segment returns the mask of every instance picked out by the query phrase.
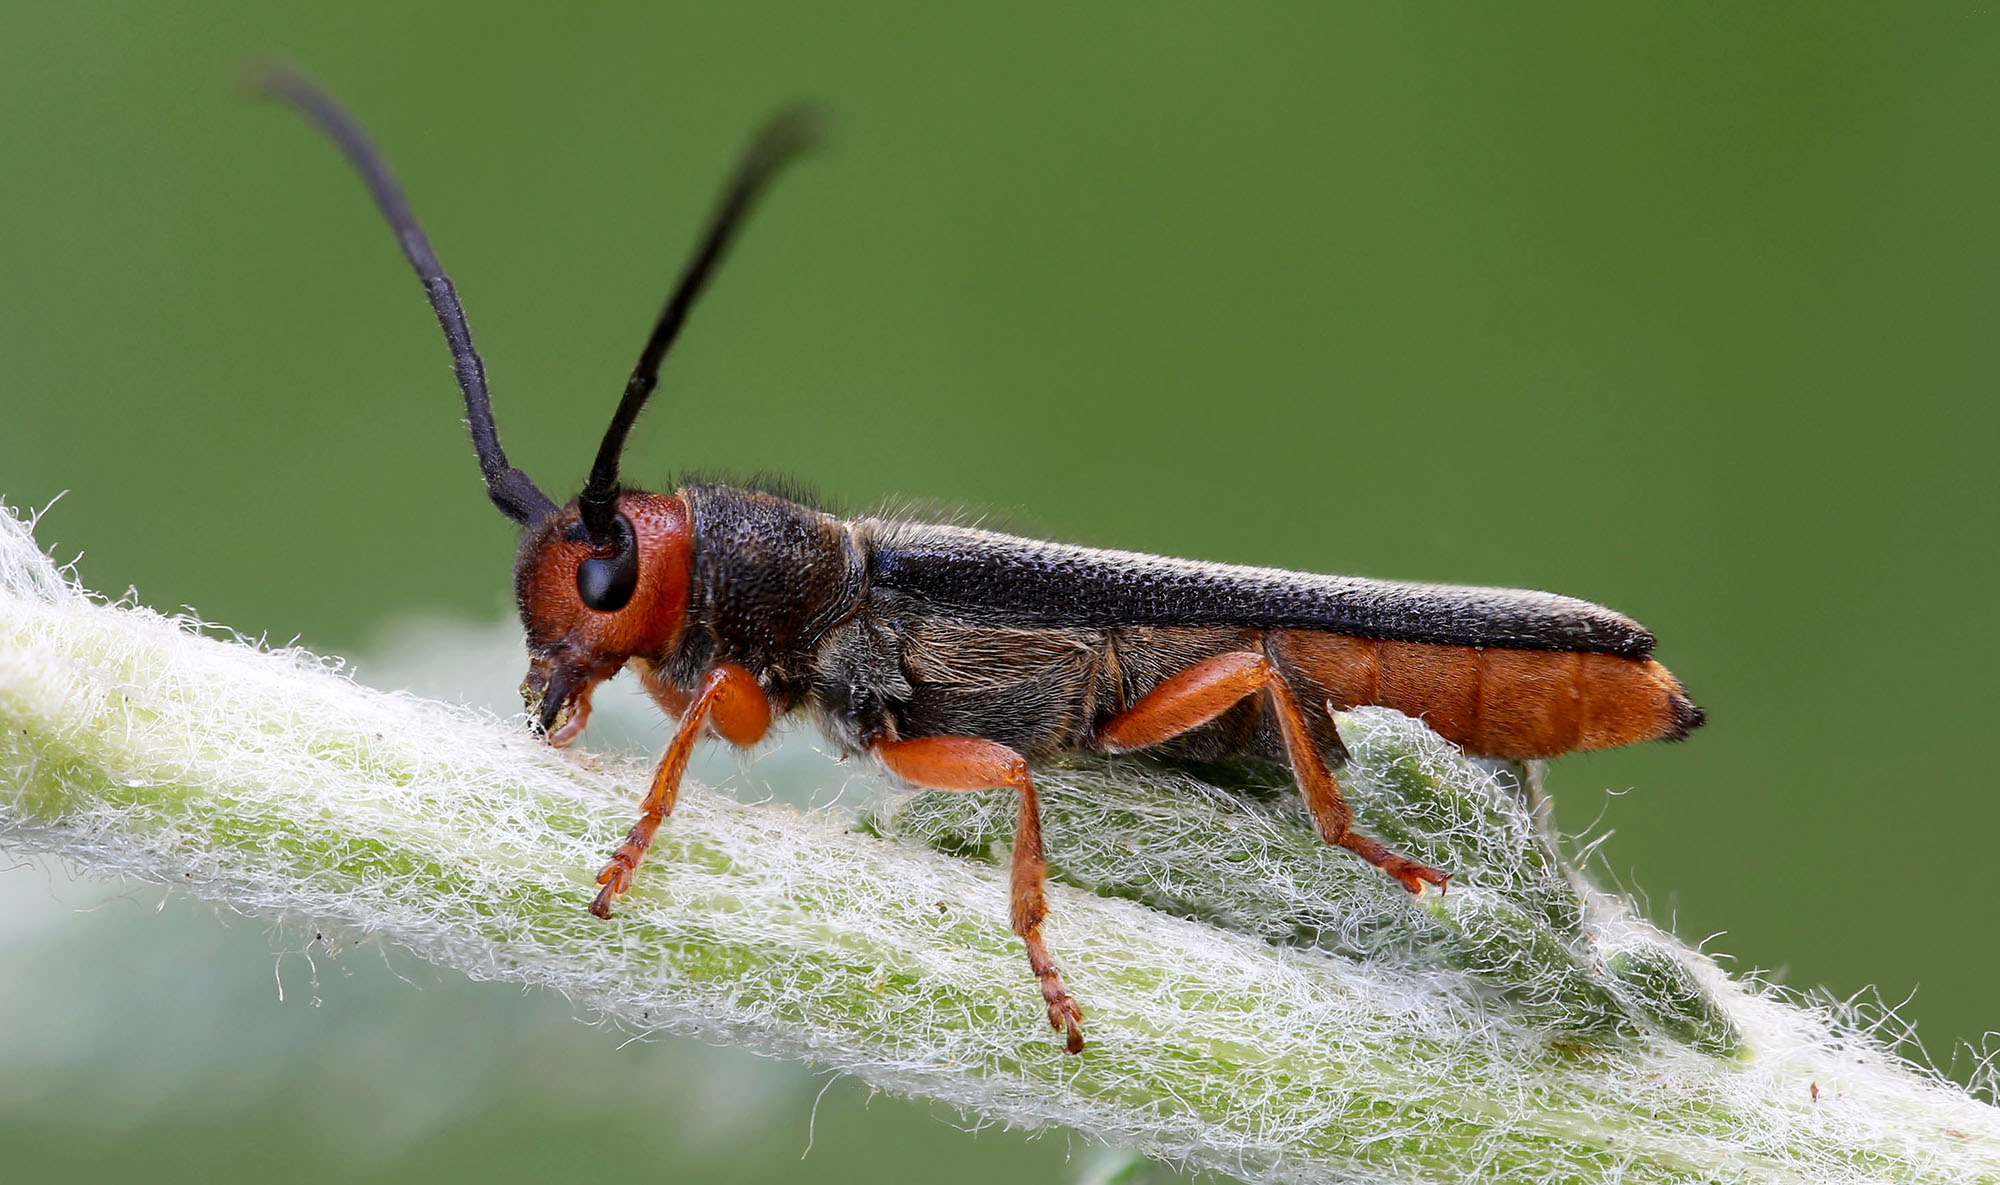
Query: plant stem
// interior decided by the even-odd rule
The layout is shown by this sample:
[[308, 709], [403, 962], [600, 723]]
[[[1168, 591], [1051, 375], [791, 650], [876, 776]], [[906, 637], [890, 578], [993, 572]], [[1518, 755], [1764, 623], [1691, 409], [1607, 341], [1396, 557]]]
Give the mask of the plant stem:
[[1363, 818], [1404, 823], [1396, 842], [1454, 863], [1462, 880], [1443, 901], [1410, 902], [1313, 843], [1284, 801], [1201, 789], [1184, 776], [1134, 762], [1052, 771], [1045, 780], [1052, 855], [1073, 887], [1053, 886], [1049, 939], [1086, 1006], [1089, 1049], [1069, 1058], [1040, 1022], [1040, 1000], [1005, 917], [1005, 874], [982, 859], [1001, 835], [970, 815], [947, 827], [936, 799], [916, 799], [858, 829], [841, 816], [747, 805], [691, 787], [614, 922], [587, 915], [593, 873], [628, 826], [646, 770], [556, 754], [509, 723], [451, 706], [363, 688], [312, 656], [218, 639], [141, 608], [100, 604], [67, 582], [34, 546], [30, 524], [0, 512], [0, 843], [61, 854], [90, 870], [163, 882], [285, 922], [378, 935], [469, 975], [549, 986], [638, 1030], [677, 1029], [830, 1065], [896, 1091], [945, 1100], [1011, 1124], [1064, 1124], [1106, 1141], [1258, 1181], [2000, 1181], [2000, 1113], [1894, 1055], [1831, 1014], [1734, 981], [1562, 867], [1498, 781], [1410, 723], [1378, 713], [1345, 721], [1358, 753], [1352, 784]]

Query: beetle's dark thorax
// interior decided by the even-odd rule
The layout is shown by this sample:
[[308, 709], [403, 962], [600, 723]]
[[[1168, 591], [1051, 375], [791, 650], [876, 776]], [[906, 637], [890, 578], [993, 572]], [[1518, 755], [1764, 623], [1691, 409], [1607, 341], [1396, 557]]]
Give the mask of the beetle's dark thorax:
[[686, 628], [667, 669], [672, 680], [685, 687], [694, 685], [704, 670], [722, 660], [740, 663], [758, 679], [781, 712], [795, 707], [812, 679], [807, 662], [822, 635], [855, 612], [865, 589], [865, 573], [849, 529], [837, 519], [814, 508], [764, 492], [720, 485], [690, 484], [679, 491], [689, 504], [693, 554]]

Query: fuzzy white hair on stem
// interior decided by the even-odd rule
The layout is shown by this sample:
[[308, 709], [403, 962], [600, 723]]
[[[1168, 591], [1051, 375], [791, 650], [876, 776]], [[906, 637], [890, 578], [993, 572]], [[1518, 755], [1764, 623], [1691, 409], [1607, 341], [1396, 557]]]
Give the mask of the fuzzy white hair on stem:
[[1227, 791], [1145, 762], [1087, 763], [1048, 771], [1043, 793], [1052, 866], [1051, 933], [1089, 1010], [1093, 1045], [1068, 1058], [1047, 1034], [1006, 920], [1004, 852], [1012, 810], [976, 796], [906, 796], [863, 817], [745, 804], [691, 787], [619, 919], [606, 924], [583, 911], [605, 849], [627, 828], [645, 768], [555, 752], [494, 715], [362, 686], [316, 655], [209, 635], [188, 620], [93, 597], [37, 547], [31, 521], [0, 507], [0, 843], [11, 851], [54, 853], [87, 870], [167, 884], [283, 922], [389, 941], [466, 975], [549, 987], [638, 1031], [675, 1030], [814, 1062], [1014, 1126], [1064, 1125], [1112, 1145], [1256, 1181], [1974, 1182], [2000, 1180], [2000, 1111], [1894, 1052], [1892, 1023], [1727, 976], [1565, 862], [1510, 773], [1469, 763], [1417, 723], [1379, 710], [1344, 717], [1356, 813], [1386, 839], [1462, 872], [1448, 896], [1417, 901], [1315, 839], [1289, 796], [1253, 774]]

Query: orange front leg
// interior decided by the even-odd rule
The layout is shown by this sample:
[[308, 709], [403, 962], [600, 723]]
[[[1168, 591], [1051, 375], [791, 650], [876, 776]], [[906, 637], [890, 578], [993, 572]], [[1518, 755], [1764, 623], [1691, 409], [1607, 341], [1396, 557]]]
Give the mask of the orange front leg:
[[599, 918], [610, 918], [612, 901], [629, 890], [639, 865], [661, 825], [673, 809], [681, 781], [704, 722], [712, 722], [720, 736], [740, 746], [755, 744], [769, 727], [770, 701], [748, 671], [736, 663], [722, 663], [708, 672], [682, 716], [678, 730], [660, 760], [648, 791], [640, 805], [640, 819], [596, 879], [602, 887], [588, 909]]
[[1032, 969], [1041, 985], [1052, 1029], [1067, 1033], [1065, 1048], [1072, 1055], [1082, 1050], [1081, 1012], [1041, 938], [1040, 927], [1046, 917], [1045, 868], [1037, 796], [1024, 759], [1011, 748], [986, 739], [967, 736], [943, 736], [877, 743], [872, 749], [891, 773], [918, 786], [949, 791], [971, 791], [1012, 788], [1019, 792], [1019, 818], [1012, 856], [1010, 917], [1013, 930], [1023, 939]]

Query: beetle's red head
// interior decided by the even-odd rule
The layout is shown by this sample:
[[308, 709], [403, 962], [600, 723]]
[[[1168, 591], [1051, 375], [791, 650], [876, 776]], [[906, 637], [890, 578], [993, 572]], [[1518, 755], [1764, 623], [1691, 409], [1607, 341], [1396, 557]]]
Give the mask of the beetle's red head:
[[685, 610], [690, 561], [687, 505], [679, 498], [625, 491], [619, 482], [619, 460], [630, 429], [657, 384], [660, 364], [755, 200], [780, 168], [815, 143], [820, 120], [810, 107], [787, 107], [766, 123], [745, 152], [654, 327], [607, 430], [585, 487], [571, 505], [559, 508], [525, 473], [511, 466], [499, 442], [484, 371], [455, 291], [387, 167], [368, 139], [329, 96], [296, 72], [273, 66], [261, 75], [262, 88], [293, 103], [333, 139], [361, 174], [422, 281], [451, 349], [488, 498], [505, 514], [528, 529], [516, 565], [516, 589], [532, 663], [523, 691], [542, 728], [561, 744], [581, 730], [591, 688], [636, 655], [663, 655], [678, 633]]
[[[687, 505], [680, 497], [631, 492], [620, 495], [615, 505], [616, 541], [610, 548], [592, 541], [576, 505], [560, 509], [530, 529], [524, 538], [515, 567], [516, 595], [531, 664], [522, 688], [525, 704], [552, 744], [565, 745], [581, 732], [587, 720], [592, 689], [634, 657], [665, 659], [678, 639], [686, 611], [692, 554]], [[607, 596], [605, 569], [614, 577], [611, 593], [623, 593], [622, 599]]]

